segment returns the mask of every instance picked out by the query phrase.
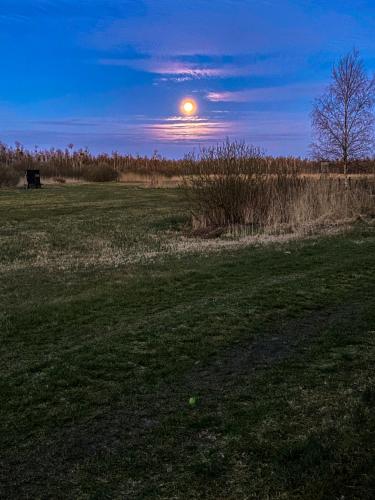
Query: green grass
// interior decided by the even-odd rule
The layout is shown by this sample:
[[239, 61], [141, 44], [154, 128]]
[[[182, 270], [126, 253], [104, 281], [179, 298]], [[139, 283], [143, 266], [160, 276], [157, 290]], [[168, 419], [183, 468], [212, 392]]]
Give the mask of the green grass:
[[264, 246], [230, 246], [220, 249], [183, 236], [187, 218], [186, 204], [179, 190], [130, 188], [116, 184], [50, 187], [40, 191], [0, 190], [0, 248], [1, 326], [0, 498], [227, 498], [231, 499], [254, 498], [372, 498], [375, 487], [374, 439], [375, 381], [375, 236], [373, 226], [360, 224], [344, 234]]

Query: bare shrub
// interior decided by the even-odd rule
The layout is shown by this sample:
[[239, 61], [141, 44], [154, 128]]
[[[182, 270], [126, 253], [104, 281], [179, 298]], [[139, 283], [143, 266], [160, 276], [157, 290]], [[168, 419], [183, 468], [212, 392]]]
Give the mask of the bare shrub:
[[21, 176], [20, 175], [12, 166], [8, 166], [2, 165], [0, 167], [0, 187], [13, 187], [17, 186]]
[[194, 176], [185, 180], [185, 187], [191, 203], [192, 223], [193, 230], [200, 234], [219, 234], [217, 228], [230, 228], [238, 231], [238, 227], [249, 228], [253, 231], [297, 231], [323, 221], [334, 221], [371, 212], [374, 208], [373, 181], [358, 179], [350, 183], [350, 189], [345, 188], [346, 182], [339, 177], [302, 175], [292, 163], [281, 163], [278, 170], [270, 170], [259, 149], [242, 143], [228, 141], [221, 145], [202, 150], [200, 160], [201, 170]]
[[262, 155], [260, 150], [252, 146], [248, 146], [243, 143], [226, 141], [224, 144], [201, 150], [201, 155], [199, 161], [199, 170], [190, 178], [185, 179], [185, 184], [190, 184], [189, 192], [194, 206], [194, 218], [197, 225], [216, 227], [233, 224], [247, 224], [254, 214], [248, 211], [254, 211], [256, 201], [262, 202], [259, 195], [259, 184], [255, 181], [259, 176]]

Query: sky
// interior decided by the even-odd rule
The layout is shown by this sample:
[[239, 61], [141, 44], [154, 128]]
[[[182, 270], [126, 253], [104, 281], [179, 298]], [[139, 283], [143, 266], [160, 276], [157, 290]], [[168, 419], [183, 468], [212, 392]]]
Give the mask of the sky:
[[[123, 153], [151, 155], [156, 150], [163, 156], [176, 158], [227, 138], [242, 140], [260, 147], [268, 154], [308, 156], [311, 139], [310, 114], [313, 101], [329, 82], [332, 65], [339, 57], [355, 47], [359, 50], [370, 73], [375, 72], [375, 0], [0, 0], [0, 141], [10, 145], [17, 141], [29, 148], [61, 148], [73, 143], [76, 148], [87, 147], [95, 153], [116, 151]], [[192, 117], [180, 113], [180, 102], [187, 97], [194, 100], [198, 109]]]

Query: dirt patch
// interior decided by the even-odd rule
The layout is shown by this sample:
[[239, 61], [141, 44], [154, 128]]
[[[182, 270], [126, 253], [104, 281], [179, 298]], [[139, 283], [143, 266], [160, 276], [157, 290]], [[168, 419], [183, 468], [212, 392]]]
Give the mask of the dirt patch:
[[332, 326], [355, 313], [352, 307], [341, 307], [327, 311], [314, 311], [300, 319], [291, 320], [283, 324], [277, 329], [266, 333], [251, 343], [242, 343], [221, 353], [215, 361], [203, 368], [198, 367], [189, 374], [185, 381], [185, 385], [190, 388], [190, 392], [200, 392], [209, 397], [222, 390], [225, 385], [236, 383], [239, 377], [256, 375], [257, 371], [281, 362], [293, 355], [302, 346], [309, 348], [309, 341], [323, 330]]

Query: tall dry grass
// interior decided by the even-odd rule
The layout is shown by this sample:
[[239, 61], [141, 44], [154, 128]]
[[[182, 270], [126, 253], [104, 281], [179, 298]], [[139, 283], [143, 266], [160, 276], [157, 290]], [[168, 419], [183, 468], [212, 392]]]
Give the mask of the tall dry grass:
[[273, 164], [263, 157], [259, 149], [239, 142], [227, 142], [221, 145], [202, 150], [199, 163], [200, 169], [198, 173], [185, 179], [185, 189], [190, 201], [193, 230], [200, 234], [219, 234], [220, 229], [263, 231], [277, 232], [306, 230], [323, 223], [334, 222], [367, 214], [375, 215], [375, 187], [374, 178], [358, 178], [347, 185], [345, 179], [324, 174], [317, 176], [302, 174], [296, 162], [283, 162], [276, 171]]
[[12, 166], [10, 166], [0, 165], [0, 187], [16, 187], [20, 179], [20, 175], [18, 171]]
[[[12, 147], [0, 143], [0, 168], [13, 169], [21, 177], [27, 168], [39, 168], [43, 178], [62, 178], [78, 180], [88, 179], [92, 180], [101, 179], [109, 180], [120, 179], [122, 175], [131, 173], [150, 178], [155, 183], [159, 177], [191, 176], [198, 175], [204, 170], [208, 173], [214, 174], [216, 170], [215, 162], [209, 161], [205, 155], [200, 154], [196, 156], [190, 154], [179, 160], [166, 159], [155, 153], [152, 157], [127, 155], [117, 153], [93, 155], [88, 149], [75, 149], [71, 143], [64, 149], [36, 150], [28, 150], [19, 143]], [[322, 167], [321, 163], [299, 158], [269, 157], [260, 156], [258, 161], [264, 171], [277, 174], [281, 171], [293, 169], [305, 174], [321, 174], [322, 168], [332, 173], [339, 173], [343, 171], [343, 167], [338, 163], [329, 164]], [[355, 174], [375, 174], [375, 161], [369, 159], [351, 164], [348, 172]], [[254, 164], [254, 159], [250, 156], [242, 159], [248, 171], [252, 169]], [[99, 174], [101, 170], [105, 171], [103, 175]]]

